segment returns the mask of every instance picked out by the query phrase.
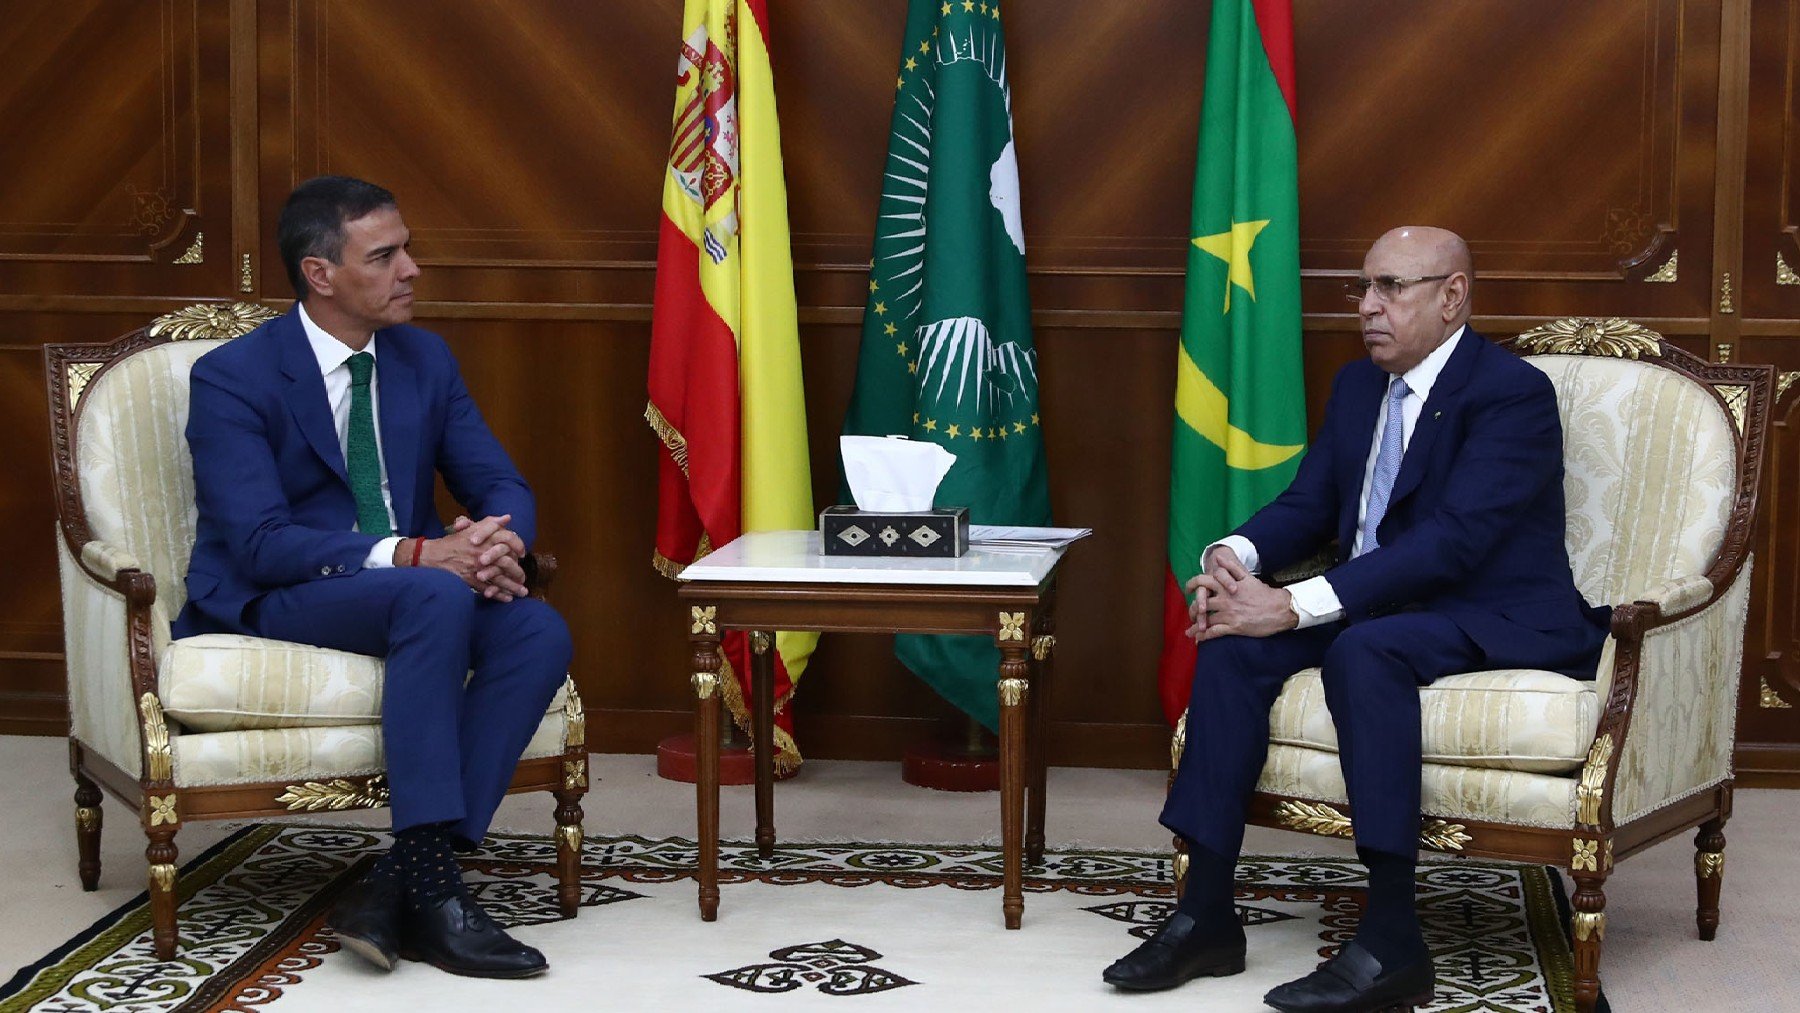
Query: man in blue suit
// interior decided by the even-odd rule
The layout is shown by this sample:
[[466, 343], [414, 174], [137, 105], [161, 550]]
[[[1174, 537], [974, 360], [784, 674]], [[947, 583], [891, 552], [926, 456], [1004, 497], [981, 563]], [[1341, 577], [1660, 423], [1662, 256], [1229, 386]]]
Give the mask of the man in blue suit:
[[[390, 192], [361, 180], [322, 176], [299, 185], [281, 211], [277, 240], [298, 301], [291, 312], [200, 358], [192, 372], [188, 427], [198, 507], [197, 537], [186, 579], [189, 602], [175, 623], [174, 636], [229, 632], [304, 643], [386, 658], [381, 721], [396, 843], [336, 907], [329, 922], [349, 948], [390, 970], [401, 951], [456, 974], [521, 978], [545, 970], [543, 954], [514, 940], [487, 919], [460, 879], [453, 850], [481, 841], [526, 745], [567, 673], [572, 646], [565, 622], [544, 603], [528, 597], [524, 561], [536, 527], [533, 496], [471, 399], [453, 357], [441, 337], [409, 325], [417, 267], [409, 253], [409, 234]], [[468, 512], [447, 531], [433, 508], [436, 474]]]
[[[1229, 536], [1205, 549], [1188, 634], [1199, 642], [1187, 727], [1187, 747], [1160, 821], [1185, 840], [1191, 863], [1186, 893], [1157, 935], [1106, 969], [1104, 980], [1126, 990], [1164, 989], [1198, 976], [1235, 974], [1244, 968], [1245, 940], [1233, 907], [1233, 870], [1242, 842], [1246, 809], [1267, 755], [1268, 714], [1288, 675], [1317, 664], [1337, 734], [1359, 856], [1370, 869], [1369, 901], [1354, 939], [1314, 973], [1271, 990], [1264, 1001], [1283, 1011], [1348, 1013], [1430, 1001], [1435, 977], [1413, 906], [1422, 772], [1419, 687], [1448, 674], [1494, 668], [1546, 669], [1591, 680], [1606, 632], [1609, 610], [1589, 608], [1575, 587], [1566, 550], [1561, 427], [1553, 388], [1546, 375], [1468, 328], [1473, 267], [1464, 241], [1441, 229], [1411, 227], [1392, 230], [1374, 244], [1349, 292], [1358, 305], [1367, 357], [1345, 366], [1335, 379], [1322, 426], [1288, 489]], [[1336, 538], [1336, 567], [1288, 588], [1272, 588], [1258, 577], [1311, 557]]]

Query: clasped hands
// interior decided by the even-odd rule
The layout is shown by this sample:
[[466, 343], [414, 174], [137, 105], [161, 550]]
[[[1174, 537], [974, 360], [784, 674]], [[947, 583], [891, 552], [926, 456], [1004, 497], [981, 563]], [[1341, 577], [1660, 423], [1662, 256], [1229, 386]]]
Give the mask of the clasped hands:
[[[456, 518], [449, 533], [439, 539], [426, 539], [418, 548], [417, 565], [435, 567], [452, 572], [485, 598], [501, 602], [508, 602], [528, 595], [522, 561], [526, 551], [522, 538], [506, 527], [512, 516], [507, 514], [474, 521], [465, 515]], [[409, 540], [404, 540], [395, 550], [396, 564], [410, 563], [412, 550]]]
[[1248, 571], [1232, 548], [1216, 545], [1205, 559], [1204, 572], [1193, 577], [1186, 585], [1186, 590], [1195, 597], [1189, 608], [1191, 624], [1185, 633], [1194, 642], [1230, 635], [1264, 637], [1297, 627], [1298, 615], [1288, 591], [1270, 586]]

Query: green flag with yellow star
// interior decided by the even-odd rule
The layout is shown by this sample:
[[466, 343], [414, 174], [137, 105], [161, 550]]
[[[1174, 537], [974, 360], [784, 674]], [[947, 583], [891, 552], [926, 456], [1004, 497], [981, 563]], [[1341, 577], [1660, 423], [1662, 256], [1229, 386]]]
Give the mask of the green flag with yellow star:
[[1213, 0], [1206, 65], [1181, 338], [1178, 354], [1163, 648], [1159, 686], [1166, 717], [1173, 723], [1186, 708], [1196, 652], [1183, 633], [1188, 624], [1185, 584], [1199, 569], [1201, 550], [1242, 523], [1287, 486], [1295, 473], [1306, 436], [1302, 367], [1292, 0]]
[[[1037, 357], [1032, 340], [1008, 72], [1000, 5], [992, 0], [911, 0], [903, 45], [876, 229], [856, 383], [843, 432], [860, 435], [904, 435], [941, 444], [957, 459], [936, 493], [936, 507], [968, 506], [975, 524], [1042, 525], [1050, 516], [1038, 401]], [[904, 664], [948, 700], [990, 729], [998, 725], [998, 649], [989, 637], [897, 636], [895, 653]]]

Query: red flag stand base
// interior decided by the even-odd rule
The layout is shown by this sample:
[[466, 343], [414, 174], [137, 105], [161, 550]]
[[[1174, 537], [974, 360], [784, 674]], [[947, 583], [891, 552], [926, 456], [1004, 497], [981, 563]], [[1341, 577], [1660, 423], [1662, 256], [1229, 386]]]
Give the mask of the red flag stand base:
[[939, 738], [913, 744], [906, 749], [902, 763], [902, 780], [911, 785], [945, 791], [970, 792], [998, 791], [1000, 784], [1000, 767], [996, 741], [977, 723], [970, 719], [964, 740], [955, 741]]
[[[697, 758], [694, 733], [681, 733], [662, 740], [657, 746], [657, 774], [664, 779], [686, 783], [696, 782]], [[719, 752], [719, 784], [727, 786], [754, 784], [754, 755], [740, 734], [722, 743]], [[784, 780], [794, 775], [775, 772], [776, 781]]]

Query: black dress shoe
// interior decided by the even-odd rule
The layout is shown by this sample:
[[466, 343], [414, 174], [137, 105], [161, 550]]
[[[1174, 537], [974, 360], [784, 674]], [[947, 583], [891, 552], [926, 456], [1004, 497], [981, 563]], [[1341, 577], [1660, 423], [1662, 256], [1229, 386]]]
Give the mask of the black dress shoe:
[[325, 920], [326, 927], [331, 928], [345, 948], [384, 970], [392, 970], [398, 960], [398, 942], [403, 891], [397, 877], [389, 875], [372, 878], [365, 876], [344, 891]]
[[1428, 953], [1390, 971], [1385, 971], [1377, 959], [1358, 943], [1352, 941], [1344, 946], [1336, 956], [1305, 977], [1276, 987], [1265, 996], [1265, 1003], [1284, 1013], [1373, 1013], [1395, 1009], [1410, 1010], [1413, 1006], [1428, 1004], [1434, 996], [1434, 970]]
[[1168, 919], [1152, 937], [1105, 969], [1102, 976], [1104, 981], [1118, 988], [1131, 991], [1155, 991], [1173, 988], [1200, 976], [1225, 976], [1241, 973], [1245, 968], [1246, 944], [1240, 927], [1232, 934], [1207, 935], [1198, 931], [1195, 919], [1178, 911]]
[[547, 961], [541, 952], [512, 938], [489, 918], [473, 897], [459, 891], [419, 910], [407, 904], [401, 918], [400, 955], [406, 959], [425, 962], [451, 974], [488, 978], [520, 978], [534, 976], [547, 970]]

